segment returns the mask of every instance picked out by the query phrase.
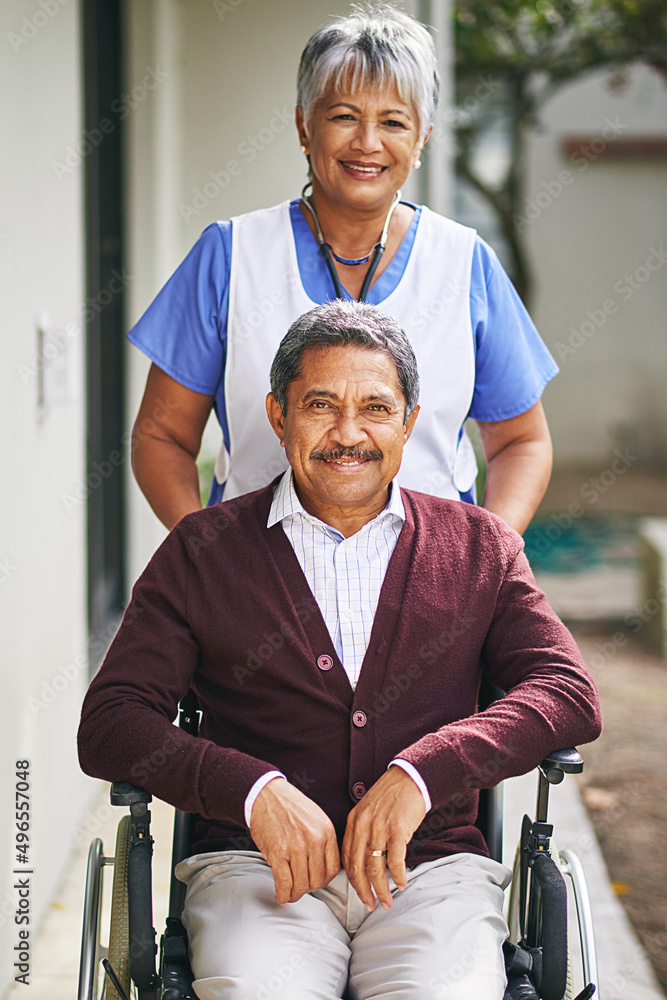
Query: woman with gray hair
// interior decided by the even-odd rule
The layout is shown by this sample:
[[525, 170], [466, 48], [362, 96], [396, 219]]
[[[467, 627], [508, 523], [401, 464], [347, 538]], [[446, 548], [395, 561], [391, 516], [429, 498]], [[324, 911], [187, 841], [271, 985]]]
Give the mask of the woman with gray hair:
[[[492, 250], [471, 230], [417, 205], [402, 201], [400, 189], [419, 160], [431, 130], [439, 84], [434, 46], [427, 30], [415, 19], [386, 5], [375, 5], [331, 21], [310, 37], [298, 72], [296, 123], [310, 178], [299, 199], [209, 226], [188, 256], [128, 336], [153, 362], [135, 429], [132, 460], [137, 481], [157, 514], [169, 528], [200, 504], [195, 461], [209, 412], [214, 407], [224, 438], [209, 499], [211, 504], [263, 486], [285, 468], [285, 461], [263, 411], [272, 357], [291, 322], [317, 305], [336, 298], [367, 301], [394, 317], [408, 334], [416, 355], [421, 379], [421, 413], [405, 452], [399, 483], [427, 493], [473, 502], [477, 462], [463, 426], [469, 416], [478, 422], [488, 467], [484, 505], [523, 532], [546, 489], [551, 469], [551, 441], [539, 397], [557, 369]], [[160, 408], [159, 428], [150, 418]]]

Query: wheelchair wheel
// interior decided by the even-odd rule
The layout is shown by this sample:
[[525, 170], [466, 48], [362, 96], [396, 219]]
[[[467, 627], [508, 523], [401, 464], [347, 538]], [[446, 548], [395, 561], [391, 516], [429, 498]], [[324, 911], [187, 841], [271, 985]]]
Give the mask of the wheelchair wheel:
[[599, 976], [597, 962], [597, 952], [593, 926], [592, 910], [584, 870], [578, 857], [572, 850], [566, 849], [560, 852], [561, 869], [569, 878], [571, 884], [577, 915], [584, 982], [589, 983], [599, 984]]
[[519, 889], [520, 875], [521, 845], [519, 842], [515, 852], [509, 896], [507, 919], [509, 931], [509, 941], [513, 944], [518, 945], [521, 937], [520, 922], [520, 896]]
[[[570, 940], [569, 920], [566, 937], [566, 954], [565, 958], [566, 968], [566, 987], [563, 1000], [571, 1000], [575, 997], [572, 956], [572, 950]], [[564, 875], [564, 870], [561, 857], [552, 840], [550, 846], [549, 853], [562, 875]]]
[[96, 1000], [99, 962], [102, 950], [100, 944], [100, 919], [102, 888], [102, 872], [105, 861], [101, 838], [95, 838], [90, 845], [87, 869], [85, 889], [77, 1000]]
[[[543, 917], [541, 901], [539, 905], [539, 919], [540, 927], [535, 941], [522, 934], [521, 918], [522, 902], [520, 891], [522, 854], [520, 841], [515, 856], [508, 908], [509, 941], [530, 951], [537, 948], [542, 949], [542, 956], [549, 949], [548, 961], [544, 967], [556, 970], [556, 979], [565, 984], [563, 993], [559, 987], [554, 990], [554, 982], [544, 981], [538, 991], [541, 996], [552, 1000], [556, 997], [560, 1000], [574, 1000], [575, 996], [569, 930], [557, 940], [550, 939], [545, 945], [542, 939], [542, 924]], [[563, 876], [564, 866], [562, 860], [552, 841], [549, 846], [549, 856]], [[538, 892], [538, 887], [531, 882], [529, 893]]]
[[[130, 995], [130, 952], [129, 929], [128, 878], [128, 864], [131, 842], [131, 817], [127, 814], [119, 823], [116, 842], [108, 951], [108, 958], [126, 995]], [[121, 1000], [117, 991], [106, 976], [106, 1000]]]

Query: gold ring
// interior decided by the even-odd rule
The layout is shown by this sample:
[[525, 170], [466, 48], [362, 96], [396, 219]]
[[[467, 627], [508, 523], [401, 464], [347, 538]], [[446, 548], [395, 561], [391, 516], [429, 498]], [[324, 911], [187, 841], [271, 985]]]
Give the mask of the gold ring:
[[369, 850], [369, 855], [373, 857], [379, 857], [387, 855], [387, 850]]

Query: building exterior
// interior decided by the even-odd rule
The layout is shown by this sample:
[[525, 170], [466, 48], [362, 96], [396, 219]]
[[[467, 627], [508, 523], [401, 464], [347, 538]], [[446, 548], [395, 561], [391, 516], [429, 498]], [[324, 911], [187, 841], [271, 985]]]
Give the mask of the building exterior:
[[[75, 500], [69, 507], [62, 500], [86, 479], [86, 413], [84, 363], [85, 280], [84, 192], [80, 169], [59, 178], [51, 167], [80, 136], [83, 86], [79, 39], [82, 15], [76, 4], [20, 4], [4, 4], [2, 16], [3, 57], [0, 62], [4, 100], [0, 114], [5, 145], [1, 166], [3, 201], [0, 243], [3, 359], [2, 372], [3, 478], [0, 533], [2, 650], [4, 720], [1, 728], [0, 787], [5, 805], [0, 830], [0, 983], [3, 989], [18, 974], [13, 951], [20, 929], [33, 929], [49, 903], [73, 841], [73, 828], [83, 820], [93, 785], [78, 770], [73, 735], [88, 674], [86, 503]], [[31, 819], [28, 864], [22, 863], [14, 812], [14, 802], [24, 805], [24, 773], [28, 769]], [[17, 924], [18, 879], [29, 880], [29, 925]], [[23, 868], [32, 875], [12, 874]]]
[[531, 139], [524, 229], [538, 278], [534, 318], [562, 370], [545, 394], [545, 404], [552, 426], [557, 463], [586, 465], [602, 472], [622, 455], [635, 456], [633, 468], [664, 467], [667, 462], [667, 251], [667, 81], [648, 68], [634, 67], [627, 71], [625, 86], [614, 87], [609, 73], [597, 73], [561, 90], [545, 108], [542, 127]]
[[[633, 456], [623, 468], [663, 469], [667, 458], [667, 397], [664, 391], [667, 369], [665, 245], [667, 205], [667, 81], [656, 72], [638, 64], [616, 72], [596, 71], [560, 88], [542, 108], [536, 126], [527, 134], [523, 197], [511, 220], [525, 246], [534, 282], [531, 309], [534, 320], [562, 371], [544, 392], [544, 403], [552, 432], [556, 468], [579, 466], [588, 473], [620, 467], [618, 454]], [[456, 217], [479, 230], [495, 247], [506, 264], [511, 267], [500, 229], [486, 203], [464, 183], [457, 184]], [[505, 173], [511, 145], [503, 120], [499, 116], [483, 135], [475, 168], [491, 185]], [[491, 77], [480, 94], [495, 92]]]

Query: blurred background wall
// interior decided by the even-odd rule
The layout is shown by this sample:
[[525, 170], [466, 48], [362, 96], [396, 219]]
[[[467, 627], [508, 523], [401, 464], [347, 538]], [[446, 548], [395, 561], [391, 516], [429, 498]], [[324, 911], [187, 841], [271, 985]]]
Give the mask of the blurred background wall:
[[[3, 819], [0, 825], [0, 963], [3, 985], [14, 977], [12, 948], [18, 939], [14, 916], [17, 904], [14, 869], [32, 870], [32, 917], [45, 912], [72, 845], [72, 833], [92, 784], [79, 773], [73, 736], [88, 678], [86, 503], [76, 501], [68, 508], [61, 498], [85, 478], [86, 403], [83, 364], [85, 330], [84, 235], [84, 195], [82, 171], [60, 179], [50, 166], [80, 134], [82, 123], [81, 11], [74, 2], [48, 14], [35, 4], [4, 4], [0, 79], [3, 155], [0, 159], [2, 206], [0, 222], [2, 378], [0, 394], [3, 430], [0, 535], [0, 617], [2, 624], [2, 684], [3, 720], [0, 729], [0, 789]], [[32, 825], [28, 865], [17, 855], [14, 816], [17, 762], [30, 761]], [[23, 25], [24, 14], [37, 17]]]
[[537, 277], [534, 319], [562, 370], [546, 391], [544, 402], [550, 417], [557, 464], [605, 463], [615, 449], [628, 449], [647, 466], [664, 466], [667, 461], [667, 245], [667, 86], [657, 73], [642, 66], [629, 70], [624, 88], [613, 88], [609, 73], [597, 73], [560, 91], [546, 106], [542, 126], [530, 140], [524, 228]]

